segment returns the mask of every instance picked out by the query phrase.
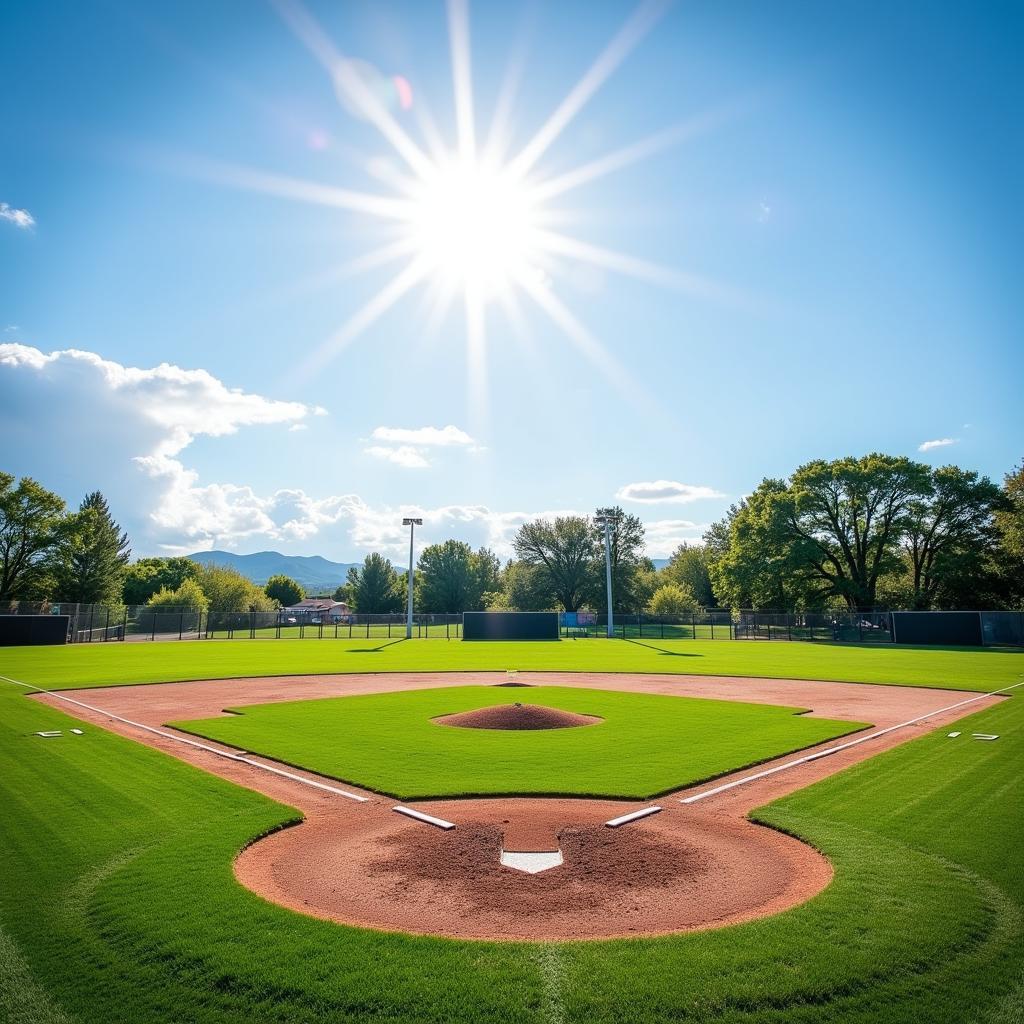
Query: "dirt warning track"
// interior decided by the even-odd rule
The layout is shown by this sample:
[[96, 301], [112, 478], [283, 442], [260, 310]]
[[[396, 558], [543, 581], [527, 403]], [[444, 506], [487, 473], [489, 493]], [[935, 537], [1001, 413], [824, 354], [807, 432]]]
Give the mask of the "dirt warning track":
[[[628, 801], [522, 798], [422, 801], [414, 808], [457, 825], [449, 832], [395, 814], [395, 800], [350, 786], [344, 788], [367, 799], [363, 804], [302, 782], [322, 778], [289, 768], [290, 778], [259, 769], [274, 762], [250, 755], [248, 764], [180, 743], [166, 721], [218, 716], [225, 707], [443, 686], [505, 683], [505, 673], [400, 673], [216, 680], [64, 691], [95, 710], [64, 702], [60, 693], [35, 697], [70, 714], [146, 744], [301, 810], [305, 821], [248, 846], [235, 861], [238, 880], [267, 899], [307, 914], [356, 926], [473, 939], [590, 939], [670, 933], [725, 925], [781, 911], [812, 897], [833, 877], [828, 861], [808, 845], [747, 820], [752, 809], [1002, 699], [948, 690], [809, 681], [649, 675], [522, 673], [519, 682], [623, 690], [812, 708], [811, 715], [870, 722], [882, 729], [928, 714], [927, 720], [684, 806], [679, 798], [718, 787], [732, 776], [657, 799], [661, 812], [614, 829], [604, 823], [647, 805]], [[500, 863], [501, 852], [561, 852], [561, 865], [532, 875]], [[161, 736], [110, 718], [110, 714], [161, 730]], [[794, 759], [785, 757], [758, 767], [758, 772]], [[973, 700], [961, 709], [939, 711], [961, 700]], [[527, 704], [528, 688], [514, 693]]]

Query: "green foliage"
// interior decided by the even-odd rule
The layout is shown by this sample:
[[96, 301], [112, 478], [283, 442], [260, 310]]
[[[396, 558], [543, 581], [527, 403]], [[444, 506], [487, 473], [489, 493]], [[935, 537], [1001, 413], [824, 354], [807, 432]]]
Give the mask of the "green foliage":
[[668, 562], [659, 575], [661, 581], [675, 583], [690, 591], [700, 607], [707, 608], [714, 607], [716, 603], [708, 567], [709, 559], [709, 552], [706, 546], [682, 543], [673, 553]]
[[649, 606], [651, 612], [660, 615], [675, 615], [683, 613], [696, 611], [700, 605], [688, 585], [677, 583], [665, 583], [652, 596]]
[[602, 595], [595, 600], [598, 607], [606, 606], [605, 529], [597, 520], [606, 517], [611, 521], [610, 544], [614, 611], [635, 611], [644, 607], [650, 595], [645, 592], [650, 582], [643, 577], [644, 571], [653, 571], [653, 565], [644, 554], [644, 526], [638, 517], [626, 513], [620, 506], [597, 508], [593, 528], [595, 555], [595, 570], [598, 576], [595, 582], [595, 594]]
[[596, 596], [598, 565], [594, 541], [593, 525], [587, 517], [569, 516], [525, 523], [518, 531], [514, 540], [515, 551], [520, 559], [534, 570], [538, 593], [543, 594], [545, 605], [555, 604], [568, 611], [575, 611]]
[[[533, 793], [645, 798], [860, 729], [863, 724], [805, 717], [800, 709], [699, 699], [571, 688], [533, 687], [529, 702], [602, 718], [598, 725], [560, 730], [512, 731], [440, 727], [431, 720], [443, 715], [512, 703], [512, 697], [492, 687], [472, 686], [248, 706], [227, 717], [174, 723], [180, 729], [405, 799], [478, 794]], [[623, 757], [623, 751], [643, 749], [643, 757]]]
[[465, 542], [449, 540], [442, 543], [427, 546], [419, 557], [415, 577], [415, 600], [418, 611], [441, 613], [445, 612], [458, 613], [468, 610], [480, 610], [485, 606], [486, 596], [499, 590], [500, 564], [496, 556], [485, 547], [474, 553]]
[[220, 613], [238, 613], [252, 611], [274, 611], [275, 604], [265, 591], [235, 569], [227, 566], [213, 565], [200, 566], [194, 580], [205, 594], [210, 609]]
[[80, 505], [78, 526], [67, 558], [57, 571], [57, 591], [62, 600], [93, 604], [117, 605], [121, 603], [125, 573], [130, 557], [130, 547], [128, 537], [113, 519], [106, 499], [99, 491], [88, 494]]
[[1013, 607], [1024, 608], [1024, 461], [1022, 464], [1005, 477], [1002, 498], [994, 515], [994, 519], [997, 541], [996, 548], [993, 556], [1003, 595]]
[[276, 574], [269, 578], [264, 588], [268, 597], [278, 605], [284, 607], [295, 605], [305, 597], [305, 590], [298, 582], [284, 574]]
[[175, 590], [187, 579], [194, 579], [198, 577], [201, 565], [185, 557], [147, 557], [138, 559], [126, 567], [123, 590], [123, 600], [126, 605], [137, 605], [146, 604], [152, 596], [162, 589]]
[[191, 610], [204, 611], [208, 608], [209, 602], [198, 582], [192, 578], [185, 578], [180, 586], [173, 590], [164, 587], [149, 599], [146, 606], [153, 610], [186, 608]]
[[818, 460], [799, 467], [789, 481], [766, 480], [709, 533], [709, 571], [717, 597], [734, 607], [777, 608], [815, 608], [841, 602], [851, 609], [871, 609], [882, 598], [921, 607], [977, 605], [990, 589], [983, 581], [992, 546], [992, 518], [999, 491], [987, 478], [949, 466], [934, 470], [901, 457], [872, 454], [859, 459]]
[[380, 553], [371, 553], [365, 557], [362, 567], [350, 567], [347, 577], [346, 589], [349, 595], [349, 602], [355, 611], [364, 614], [380, 614], [400, 611], [403, 604], [404, 594], [398, 574], [389, 561]]
[[0, 600], [16, 599], [39, 600], [55, 596], [55, 578], [79, 527], [79, 518], [68, 514], [63, 499], [44, 488], [32, 478], [24, 477], [16, 483], [12, 475], [0, 471]]

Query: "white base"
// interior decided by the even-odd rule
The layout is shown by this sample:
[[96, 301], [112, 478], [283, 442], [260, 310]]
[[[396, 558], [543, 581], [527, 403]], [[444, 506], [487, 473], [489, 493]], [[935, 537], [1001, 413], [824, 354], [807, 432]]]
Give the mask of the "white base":
[[502, 850], [500, 857], [500, 861], [502, 865], [531, 874], [535, 874], [561, 865], [563, 861], [561, 850], [550, 852], [510, 852]]

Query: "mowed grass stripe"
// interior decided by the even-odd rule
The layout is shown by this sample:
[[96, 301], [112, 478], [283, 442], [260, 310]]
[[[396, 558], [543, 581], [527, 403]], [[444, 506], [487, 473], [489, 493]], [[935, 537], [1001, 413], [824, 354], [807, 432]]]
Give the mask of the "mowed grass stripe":
[[[804, 709], [693, 698], [545, 686], [513, 691], [482, 686], [458, 687], [247, 706], [234, 709], [234, 716], [170, 723], [179, 729], [406, 800], [434, 797], [516, 794], [598, 796], [644, 799], [865, 728], [867, 724], [804, 716]], [[577, 728], [517, 732], [448, 727], [431, 721], [438, 717], [517, 700], [603, 718], [600, 724]]]
[[[231, 872], [232, 857], [251, 837], [289, 820], [295, 812], [125, 739], [88, 727], [84, 736], [41, 741], [32, 731], [72, 726], [75, 721], [0, 684], [0, 864], [0, 925], [50, 1007], [86, 1024], [359, 1021], [544, 1022], [551, 1007], [550, 972], [534, 946], [409, 938], [335, 926], [276, 908], [238, 886]], [[959, 723], [960, 741], [933, 732], [762, 810], [770, 824], [802, 835], [826, 852], [837, 869], [834, 883], [808, 904], [743, 926], [652, 940], [550, 946], [558, 964], [558, 1007], [564, 1021], [651, 1024], [669, 1019], [733, 1022], [884, 1022], [1019, 1019], [1024, 953], [1020, 764], [1024, 763], [1024, 701], [1011, 700]], [[1000, 733], [996, 743], [971, 742], [970, 731]]]
[[1024, 677], [1024, 650], [924, 648], [756, 641], [632, 641], [593, 639], [538, 643], [493, 643], [434, 640], [384, 641], [313, 640], [128, 642], [44, 648], [9, 648], [0, 653], [0, 673], [53, 689], [194, 679], [248, 676], [383, 672], [506, 671], [626, 672], [815, 679], [961, 689], [984, 693]]

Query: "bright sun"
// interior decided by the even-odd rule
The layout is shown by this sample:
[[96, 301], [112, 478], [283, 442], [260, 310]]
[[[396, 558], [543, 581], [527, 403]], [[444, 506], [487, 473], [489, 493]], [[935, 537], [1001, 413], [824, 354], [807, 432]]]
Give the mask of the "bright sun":
[[538, 211], [525, 185], [504, 167], [491, 168], [473, 158], [458, 158], [438, 165], [419, 182], [412, 198], [411, 235], [416, 252], [449, 289], [476, 289], [481, 298], [491, 297], [512, 285], [533, 267], [538, 248]]

